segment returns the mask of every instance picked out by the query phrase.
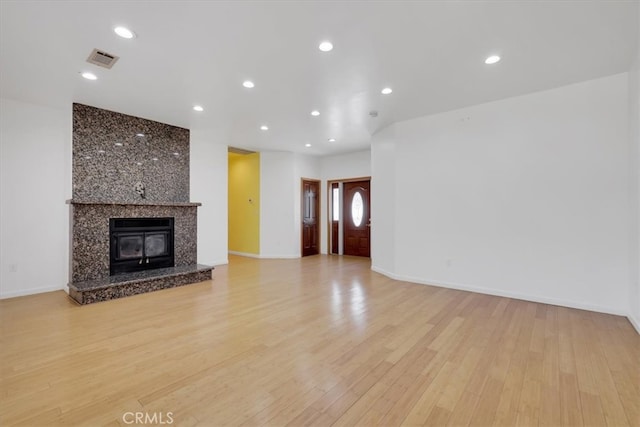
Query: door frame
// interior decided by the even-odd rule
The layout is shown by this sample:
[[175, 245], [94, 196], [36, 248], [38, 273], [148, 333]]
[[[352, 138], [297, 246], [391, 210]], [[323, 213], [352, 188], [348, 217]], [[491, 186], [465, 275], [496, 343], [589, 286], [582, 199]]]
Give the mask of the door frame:
[[[327, 211], [326, 215], [327, 222], [326, 226], [327, 234], [327, 253], [331, 256], [332, 231], [331, 225], [332, 219], [332, 184], [336, 183], [340, 184], [352, 182], [365, 181], [369, 181], [371, 184], [371, 176], [360, 177], [327, 180]], [[339, 223], [339, 234], [341, 229], [342, 231], [344, 220], [344, 211], [342, 208]], [[338, 251], [341, 256], [344, 252], [344, 241], [342, 246], [338, 245]], [[343, 187], [340, 185], [340, 198], [342, 198], [343, 192]]]
[[316, 203], [317, 215], [316, 238], [316, 242], [318, 242], [318, 254], [322, 253], [321, 252], [320, 241], [320, 235], [321, 221], [320, 217], [321, 209], [321, 180], [301, 177], [300, 182], [300, 256], [304, 258], [304, 201], [304, 182], [314, 182], [318, 184], [317, 205]]

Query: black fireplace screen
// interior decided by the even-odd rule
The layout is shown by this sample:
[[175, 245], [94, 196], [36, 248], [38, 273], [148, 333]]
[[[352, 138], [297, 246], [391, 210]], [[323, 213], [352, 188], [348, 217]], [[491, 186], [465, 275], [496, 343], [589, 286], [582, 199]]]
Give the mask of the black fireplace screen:
[[174, 218], [111, 218], [110, 223], [110, 275], [122, 273], [174, 266]]

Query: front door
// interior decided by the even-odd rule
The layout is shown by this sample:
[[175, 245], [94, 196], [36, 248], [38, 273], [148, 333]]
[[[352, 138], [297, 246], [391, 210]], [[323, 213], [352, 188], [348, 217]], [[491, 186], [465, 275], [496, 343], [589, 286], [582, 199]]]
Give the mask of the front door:
[[302, 184], [302, 244], [302, 256], [315, 255], [319, 253], [319, 200], [318, 198], [320, 185], [319, 181], [302, 179]]
[[344, 254], [365, 257], [370, 257], [370, 182], [371, 181], [344, 182], [343, 200], [344, 224]]

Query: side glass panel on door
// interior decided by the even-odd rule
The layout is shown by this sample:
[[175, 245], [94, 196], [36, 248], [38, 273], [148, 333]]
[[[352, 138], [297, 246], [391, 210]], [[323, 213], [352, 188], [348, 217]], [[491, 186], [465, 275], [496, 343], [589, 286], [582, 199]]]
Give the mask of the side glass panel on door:
[[331, 239], [330, 237], [331, 245], [331, 254], [339, 254], [339, 235], [340, 213], [340, 193], [339, 184], [336, 182], [331, 184], [331, 193], [332, 197], [331, 204]]
[[345, 182], [343, 194], [344, 220], [344, 254], [349, 255], [366, 257], [370, 257], [370, 181], [359, 181], [357, 182]]

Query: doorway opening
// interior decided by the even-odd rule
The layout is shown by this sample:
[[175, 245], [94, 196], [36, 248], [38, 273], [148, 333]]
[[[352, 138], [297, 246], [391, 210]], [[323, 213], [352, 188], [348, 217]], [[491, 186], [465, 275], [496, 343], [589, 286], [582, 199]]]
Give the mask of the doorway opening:
[[261, 163], [260, 153], [236, 148], [229, 146], [228, 151], [228, 253], [244, 256], [258, 256], [260, 252], [260, 194], [261, 190], [260, 175], [260, 167]]
[[328, 181], [328, 246], [330, 254], [370, 257], [370, 231], [371, 225], [370, 202], [371, 195], [370, 186], [370, 177], [365, 177], [345, 180], [336, 180]]

